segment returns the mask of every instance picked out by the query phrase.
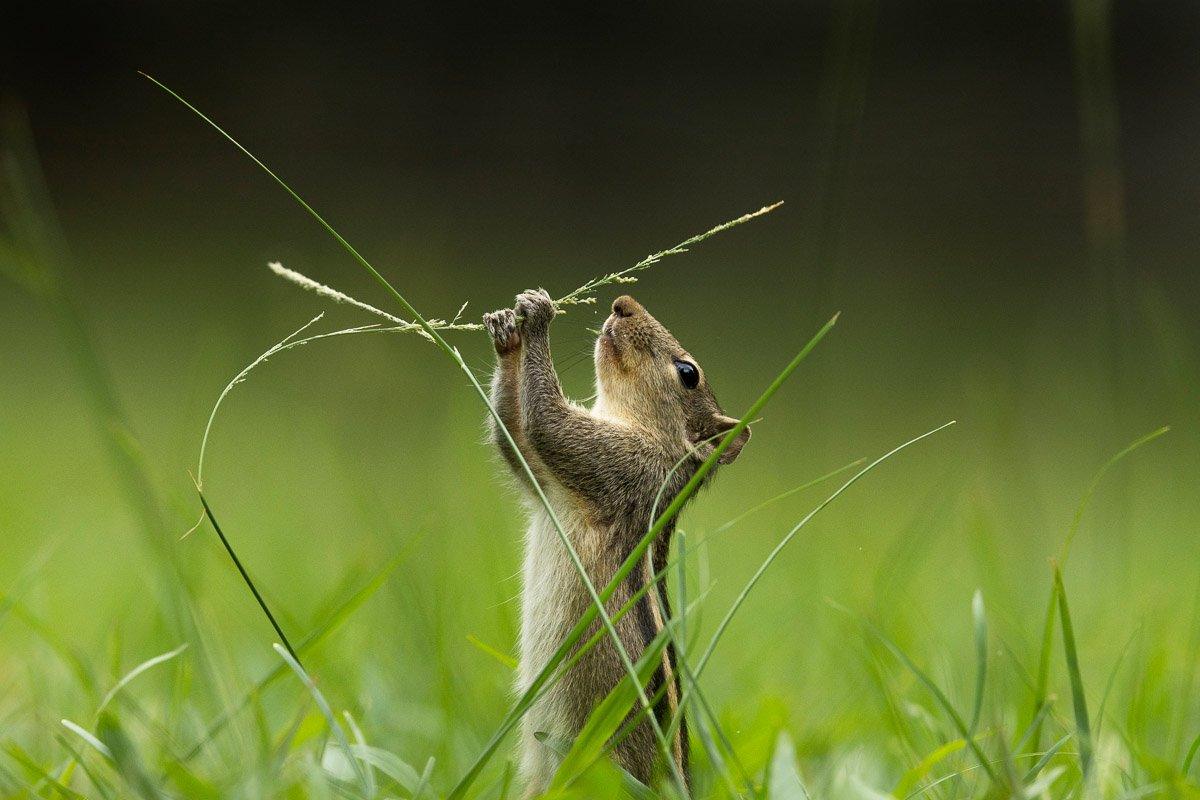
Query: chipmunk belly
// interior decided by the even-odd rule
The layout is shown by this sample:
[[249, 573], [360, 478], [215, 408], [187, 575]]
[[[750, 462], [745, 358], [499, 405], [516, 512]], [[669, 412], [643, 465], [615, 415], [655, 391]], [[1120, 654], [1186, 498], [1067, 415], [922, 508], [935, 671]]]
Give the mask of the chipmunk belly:
[[[545, 508], [533, 508], [525, 546], [517, 691], [526, 691], [592, 602]], [[591, 649], [532, 706], [523, 720], [522, 767], [528, 785], [546, 787], [559, 761], [553, 750], [533, 735], [542, 732], [569, 746], [595, 707], [627, 673], [612, 643], [606, 636]], [[549, 486], [546, 493], [597, 592], [607, 585], [628, 553], [619, 533], [595, 524], [586, 512], [563, 487]], [[645, 598], [613, 624], [632, 661], [637, 661], [663, 622]], [[639, 778], [648, 779], [657, 752], [648, 727], [643, 723], [617, 753], [618, 761]], [[645, 583], [647, 569], [635, 569], [605, 605], [611, 618], [616, 616], [619, 610]], [[603, 628], [598, 620], [588, 629], [582, 643]]]

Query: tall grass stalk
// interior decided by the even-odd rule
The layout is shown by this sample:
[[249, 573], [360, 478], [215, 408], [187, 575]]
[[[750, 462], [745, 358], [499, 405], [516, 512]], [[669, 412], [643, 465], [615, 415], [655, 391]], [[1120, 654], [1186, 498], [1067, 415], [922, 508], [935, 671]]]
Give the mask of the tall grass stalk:
[[[1056, 562], [1058, 570], [1064, 569], [1073, 542], [1078, 532], [1084, 515], [1101, 481], [1112, 468], [1134, 451], [1166, 434], [1170, 430], [1170, 426], [1163, 426], [1136, 439], [1105, 461], [1092, 476], [1075, 509], [1072, 519], [1060, 548]], [[1052, 585], [1042, 625], [1038, 665], [1034, 690], [1032, 714], [1035, 718], [1045, 704], [1052, 650], [1054, 621], [1058, 605], [1061, 599], [1056, 587]], [[1035, 750], [1040, 744], [1041, 722], [1034, 726], [1031, 744]]]

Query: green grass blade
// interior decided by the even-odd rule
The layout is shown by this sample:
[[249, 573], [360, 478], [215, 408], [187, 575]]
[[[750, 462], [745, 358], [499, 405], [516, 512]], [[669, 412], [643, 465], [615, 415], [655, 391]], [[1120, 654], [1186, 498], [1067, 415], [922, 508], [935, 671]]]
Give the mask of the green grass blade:
[[[1164, 426], [1138, 438], [1109, 458], [1093, 475], [1076, 508], [1066, 535], [1060, 549], [1058, 560], [1060, 568], [1065, 565], [1085, 512], [1100, 483], [1109, 470], [1131, 453], [1169, 432], [1169, 426]], [[1043, 623], [1036, 684], [1033, 701], [1033, 714], [1045, 704], [1053, 639], [1053, 631], [1058, 593], [1052, 588]], [[1031, 744], [1034, 749], [1040, 746], [1040, 726], [1035, 729]]]
[[108, 705], [121, 690], [140, 675], [158, 665], [168, 662], [185, 651], [189, 645], [185, 642], [174, 649], [149, 659], [137, 665], [123, 676], [106, 694], [99, 705], [95, 714], [97, 719]]
[[1121, 666], [1132, 644], [1142, 631], [1140, 624], [1126, 641], [1112, 667], [1107, 678], [1103, 695], [1095, 719], [1094, 741], [1101, 742], [1101, 733], [1106, 715], [1107, 706]]
[[[55, 734], [55, 739], [58, 743], [71, 757], [71, 763], [79, 765], [104, 800], [113, 800], [112, 788], [108, 782], [98, 776], [94, 772], [83, 758], [81, 753], [60, 734]], [[61, 774], [59, 779], [66, 780]]]
[[[628, 676], [616, 685], [595, 708], [565, 754], [550, 784], [551, 791], [563, 790], [570, 786], [584, 774], [603, 754], [606, 744], [628, 716], [631, 708], [637, 702], [636, 691]], [[661, 664], [663, 652], [671, 637], [667, 629], [674, 623], [669, 623], [654, 638], [646, 648], [636, 664], [638, 679], [643, 686], [647, 683]]]
[[289, 654], [300, 664], [300, 659], [270, 609], [222, 530], [203, 492], [198, 489], [197, 492], [201, 501], [206, 515], [243, 580], [251, 592], [258, 605], [265, 615], [276, 633], [281, 639]]
[[768, 766], [767, 795], [768, 800], [810, 800], [810, 796], [803, 783], [794, 746], [791, 739], [785, 731], [780, 731]]
[[1074, 634], [1060, 568], [1055, 564], [1054, 573], [1054, 583], [1057, 594], [1064, 649], [1070, 682], [1079, 744], [1081, 769], [1086, 781], [1090, 773], [1092, 760], [1093, 749], [1087, 705], [1080, 670]]
[[886, 634], [869, 620], [832, 601], [828, 601], [834, 608], [859, 619], [866, 629], [876, 637], [931, 693], [950, 719], [992, 782], [999, 788], [1003, 786], [1001, 779], [973, 736], [972, 736], [966, 723], [939, 686]]
[[966, 746], [966, 741], [962, 739], [955, 739], [936, 748], [910, 769], [906, 770], [892, 790], [891, 795], [896, 798], [906, 798], [932, 770], [938, 764], [951, 755], [960, 751]]
[[131, 740], [112, 715], [107, 713], [101, 716], [97, 728], [97, 736], [107, 747], [111, 753], [115, 767], [127, 786], [138, 796], [148, 800], [159, 800], [162, 796], [155, 781], [149, 775]]
[[1181, 767], [1180, 774], [1186, 778], [1189, 774], [1194, 760], [1200, 748], [1200, 733], [1193, 740], [1188, 750]]
[[484, 642], [473, 634], [468, 634], [466, 638], [472, 645], [510, 670], [515, 670], [518, 665], [517, 659]]
[[[407, 554], [402, 553], [395, 556], [366, 583], [332, 611], [320, 624], [299, 643], [298, 650], [306, 652], [318, 644], [335, 631], [356, 611], [383, 586]], [[289, 671], [287, 665], [279, 664], [245, 693], [241, 699], [217, 718], [206, 730], [204, 734], [180, 760], [185, 763], [196, 757], [210, 741], [222, 731], [229, 722], [268, 687]]]
[[1024, 732], [1021, 738], [1014, 747], [1014, 752], [1025, 752], [1034, 738], [1035, 733], [1039, 730], [1042, 723], [1053, 707], [1053, 700], [1046, 700], [1038, 710]]
[[1047, 707], [1047, 693], [1050, 664], [1053, 648], [1053, 638], [1059, 593], [1052, 587], [1043, 622], [1034, 694], [1033, 733], [1031, 740], [1031, 747], [1036, 750], [1041, 744], [1041, 722], [1039, 711]]
[[1027, 772], [1024, 779], [1026, 783], [1032, 782], [1038, 774], [1059, 752], [1062, 748], [1074, 735], [1073, 733], [1067, 733], [1048, 748], [1030, 768]]
[[111, 761], [113, 757], [111, 750], [101, 740], [81, 726], [67, 718], [60, 721], [63, 726], [77, 735], [106, 759]]
[[[354, 738], [354, 746], [358, 748], [369, 748], [361, 729], [348, 709], [343, 711], [344, 718]], [[375, 777], [374, 768], [369, 761], [363, 760], [365, 775], [367, 780], [366, 787], [366, 798], [374, 798], [377, 794], [377, 786]], [[355, 752], [352, 747], [351, 754]]]
[[1071, 546], [1080, 526], [1084, 513], [1103, 478], [1110, 469], [1127, 456], [1144, 445], [1153, 441], [1166, 434], [1170, 430], [1170, 426], [1163, 426], [1135, 440], [1111, 457], [1095, 472], [1076, 509], [1066, 536], [1061, 547], [1058, 562], [1060, 566], [1065, 566]]
[[871, 462], [843, 484], [799, 521], [780, 541], [771, 551], [740, 592], [718, 627], [696, 666], [697, 676], [701, 673], [710, 659], [717, 645], [727, 629], [733, 617], [767, 570], [797, 533], [822, 510], [870, 471], [904, 449], [954, 424], [953, 420], [916, 437], [894, 448]]
[[982, 710], [988, 663], [988, 646], [987, 623], [983, 598], [981, 590], [976, 590], [972, 600], [972, 612], [974, 628], [977, 667], [973, 709], [969, 730], [972, 737], [977, 730]]
[[805, 482], [761, 502], [723, 523], [713, 530], [712, 537], [733, 527], [749, 516], [791, 496], [814, 486], [818, 485], [862, 464], [867, 459], [859, 458], [819, 477]]
[[38, 782], [46, 784], [48, 788], [73, 800], [86, 800], [85, 796], [78, 793], [63, 784], [51, 775], [28, 754], [14, 742], [6, 742], [3, 746], [3, 750]]
[[420, 775], [416, 769], [392, 752], [364, 744], [354, 744], [351, 749], [352, 754], [370, 767], [378, 770], [390, 778], [410, 795], [414, 794], [420, 782]]
[[367, 791], [371, 783], [360, 760], [355, 757], [348, 738], [324, 696], [308, 673], [290, 651], [276, 642], [273, 646], [285, 662], [300, 679], [311, 695], [328, 724], [331, 732], [350, 763], [361, 786]]

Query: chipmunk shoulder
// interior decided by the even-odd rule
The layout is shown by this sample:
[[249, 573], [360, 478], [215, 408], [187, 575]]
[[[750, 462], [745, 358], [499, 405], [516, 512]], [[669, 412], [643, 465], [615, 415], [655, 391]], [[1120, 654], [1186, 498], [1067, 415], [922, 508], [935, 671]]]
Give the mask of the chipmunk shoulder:
[[[483, 320], [497, 352], [490, 399], [505, 430], [490, 420], [493, 441], [527, 493], [529, 513], [523, 570], [518, 691], [526, 690], [592, 602], [513, 445], [532, 472], [597, 591], [607, 585], [651, 525], [653, 516], [672, 501], [720, 440], [738, 421], [722, 412], [702, 367], [663, 325], [630, 296], [616, 298], [594, 346], [596, 401], [587, 408], [565, 398], [550, 354], [549, 329], [556, 312], [552, 299], [541, 289], [518, 294], [514, 308], [486, 314]], [[539, 733], [569, 742], [578, 734], [592, 710], [627, 674], [612, 641], [607, 635], [545, 691], [523, 718], [520, 767], [529, 795], [545, 790], [558, 764], [554, 750], [534, 736]], [[605, 605], [623, 645], [635, 663], [671, 616], [665, 588], [655, 577], [664, 570], [675, 525], [672, 520]], [[673, 648], [668, 647], [647, 689], [661, 730], [670, 732], [672, 756], [682, 774], [687, 774], [688, 742], [679, 702], [680, 686]], [[650, 722], [642, 719], [612, 751], [616, 763], [650, 786], [665, 770]], [[721, 456], [719, 465], [734, 462], [751, 435], [747, 427]], [[623, 615], [618, 613], [634, 597], [639, 597]]]

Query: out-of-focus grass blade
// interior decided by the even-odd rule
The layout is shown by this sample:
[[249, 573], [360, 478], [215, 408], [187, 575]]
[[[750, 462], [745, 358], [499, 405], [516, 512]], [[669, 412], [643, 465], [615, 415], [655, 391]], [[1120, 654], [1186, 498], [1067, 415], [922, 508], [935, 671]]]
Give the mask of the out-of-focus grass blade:
[[468, 634], [466, 638], [473, 645], [478, 649], [511, 670], [515, 670], [518, 665], [517, 660], [511, 656], [487, 644], [473, 634]]
[[1181, 767], [1180, 774], [1186, 778], [1190, 771], [1193, 762], [1198, 751], [1200, 751], [1200, 735], [1197, 735], [1193, 740], [1188, 750]]
[[326, 720], [335, 739], [345, 754], [360, 784], [365, 790], [369, 784], [363, 765], [353, 754], [349, 740], [324, 696], [307, 672], [288, 650], [279, 643], [274, 643], [273, 648], [300, 679], [310, 693]]
[[1097, 742], [1101, 741], [1101, 733], [1106, 715], [1107, 705], [1122, 663], [1135, 638], [1140, 634], [1142, 629], [1140, 624], [1126, 641], [1111, 670], [1106, 681], [1105, 690], [1100, 703], [1095, 720], [1095, 727], [1094, 740]]
[[1040, 727], [1045, 718], [1050, 712], [1052, 708], [1054, 700], [1052, 698], [1045, 701], [1034, 716], [1020, 739], [1015, 745], [1014, 750], [1019, 753], [1025, 752], [1027, 748], [1032, 740], [1035, 733]]
[[1035, 750], [1041, 745], [1041, 719], [1038, 715], [1039, 711], [1047, 707], [1046, 695], [1048, 686], [1050, 662], [1052, 656], [1054, 627], [1057, 611], [1058, 593], [1052, 585], [1049, 600], [1043, 622], [1034, 695], [1034, 721], [1031, 745]]
[[[298, 648], [302, 653], [314, 647], [335, 631], [356, 611], [383, 586], [407, 555], [406, 551], [396, 555], [365, 584], [333, 610], [317, 627], [300, 641]], [[195, 758], [212, 739], [221, 732], [228, 723], [270, 685], [288, 672], [286, 664], [280, 664], [258, 682], [236, 703], [220, 715], [208, 728], [205, 733], [181, 759], [185, 763]]]
[[157, 786], [157, 782], [150, 778], [132, 742], [112, 714], [105, 713], [100, 716], [97, 728], [97, 737], [108, 747], [117, 771], [131, 791], [146, 800], [158, 800], [163, 796]]
[[[106, 800], [113, 800], [114, 796], [109, 783], [95, 774], [73, 745], [60, 734], [55, 734], [55, 739], [63, 749], [67, 751], [74, 763], [79, 765], [100, 794]], [[60, 780], [66, 779], [60, 775]]]
[[1038, 774], [1074, 735], [1073, 733], [1068, 733], [1052, 744], [1039, 758], [1037, 762], [1027, 771], [1024, 779], [1026, 783], [1033, 781]]
[[997, 746], [999, 753], [998, 763], [1002, 766], [1007, 785], [1010, 789], [1011, 800], [1028, 800], [1024, 784], [1017, 772], [1016, 765], [1011, 752], [1008, 748], [1004, 736], [1000, 734], [997, 738]]
[[431, 756], [428, 760], [416, 788], [413, 793], [413, 800], [422, 800], [426, 793], [429, 787], [429, 783], [435, 763], [435, 759]]
[[500, 783], [500, 787], [498, 795], [498, 800], [508, 800], [513, 778], [513, 772], [512, 761], [506, 763], [504, 772]]
[[997, 788], [1003, 788], [1000, 777], [970, 732], [966, 723], [941, 689], [908, 655], [879, 628], [866, 618], [855, 614], [845, 607], [831, 600], [826, 600], [832, 607], [856, 618], [931, 692], [938, 703], [950, 718], [953, 724], [972, 751], [980, 765]]
[[[1135, 440], [1112, 456], [1094, 473], [1077, 506], [1067, 533], [1061, 546], [1057, 562], [1060, 569], [1065, 566], [1073, 541], [1077, 534], [1084, 514], [1102, 479], [1111, 468], [1132, 452], [1169, 432], [1169, 426], [1163, 426]], [[1052, 650], [1054, 618], [1056, 614], [1057, 590], [1052, 587], [1043, 623], [1036, 684], [1033, 706], [1035, 715], [1045, 701]], [[1034, 729], [1032, 744], [1034, 749], [1040, 746], [1040, 725]]]
[[940, 746], [928, 754], [919, 762], [903, 774], [891, 792], [892, 797], [903, 799], [908, 796], [931, 771], [938, 764], [949, 756], [962, 750], [966, 745], [966, 741], [962, 739], [955, 739]]
[[182, 653], [189, 646], [186, 642], [172, 650], [149, 659], [136, 666], [122, 677], [106, 694], [99, 705], [95, 714], [97, 719], [116, 695], [126, 686], [144, 672], [158, 665], [169, 661]]
[[[344, 710], [343, 715], [353, 736], [356, 747], [367, 748], [367, 743], [361, 730], [349, 710]], [[363, 760], [365, 773], [367, 781], [366, 786], [366, 792], [367, 798], [374, 798], [377, 794], [377, 788], [373, 766], [368, 761]], [[354, 752], [353, 747], [350, 752], [353, 757]]]
[[76, 734], [106, 759], [112, 761], [114, 756], [108, 746], [101, 741], [94, 735], [78, 724], [68, 719], [62, 719], [61, 724], [69, 730]]
[[1090, 773], [1093, 749], [1087, 705], [1080, 670], [1075, 639], [1060, 568], [1056, 563], [1054, 570], [1054, 583], [1057, 594], [1064, 649], [1071, 687], [1079, 744], [1081, 768], [1086, 782]]
[[1037, 797], [1041, 796], [1048, 791], [1051, 787], [1065, 771], [1065, 767], [1059, 766], [1049, 770], [1036, 781], [1028, 785], [1024, 790], [1026, 796], [1033, 797]]
[[767, 793], [768, 800], [810, 800], [810, 796], [803, 783], [793, 743], [786, 731], [780, 731], [768, 768]]
[[6, 742], [3, 746], [4, 751], [15, 761], [20, 765], [36, 780], [47, 785], [49, 789], [74, 800], [86, 800], [85, 796], [78, 793], [61, 783], [51, 775], [30, 756], [14, 742]]
[[1146, 444], [1166, 434], [1170, 430], [1170, 426], [1163, 426], [1135, 440], [1107, 460], [1094, 474], [1077, 507], [1067, 534], [1061, 547], [1058, 562], [1060, 566], [1064, 566], [1069, 554], [1071, 545], [1078, 531], [1084, 514], [1099, 484], [1107, 472], [1125, 457]]
[[414, 795], [421, 779], [420, 774], [409, 764], [397, 755], [384, 749], [363, 744], [356, 744], [351, 747], [352, 755], [371, 767], [377, 769], [390, 778], [410, 795]]
[[974, 735], [977, 729], [982, 709], [988, 664], [988, 646], [987, 623], [983, 598], [981, 590], [976, 590], [972, 600], [972, 614], [973, 618], [977, 667], [973, 710], [969, 729], [970, 735]]

